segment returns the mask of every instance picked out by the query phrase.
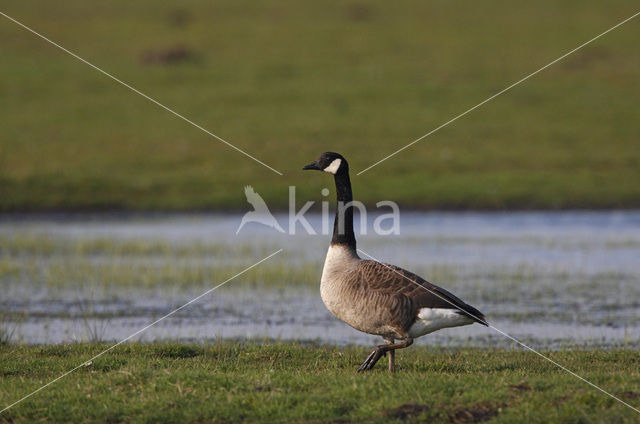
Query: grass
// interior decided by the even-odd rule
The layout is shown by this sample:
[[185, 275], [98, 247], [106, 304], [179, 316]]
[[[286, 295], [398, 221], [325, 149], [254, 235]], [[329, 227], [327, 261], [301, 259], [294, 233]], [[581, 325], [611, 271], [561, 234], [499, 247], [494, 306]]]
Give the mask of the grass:
[[191, 241], [182, 244], [164, 241], [138, 239], [124, 240], [97, 237], [93, 238], [69, 238], [51, 236], [33, 231], [8, 235], [0, 235], [0, 254], [6, 257], [31, 255], [43, 257], [70, 256], [74, 255], [87, 257], [104, 255], [120, 257], [128, 257], [135, 256], [142, 257], [163, 256], [181, 259], [188, 258], [210, 258], [217, 257], [227, 260], [239, 256], [268, 254], [278, 249], [274, 243], [230, 243]]
[[1, 311], [0, 316], [0, 345], [7, 345], [11, 343], [16, 331], [16, 325], [7, 323], [9, 315]]
[[[543, 1], [525, 4], [496, 0], [474, 4], [466, 2], [338, 2], [322, 3], [285, 1], [277, 3], [190, 0], [179, 3], [71, 0], [63, 4], [6, 0], [2, 10], [281, 171], [282, 178], [171, 115], [3, 18], [0, 22], [2, 77], [0, 81], [0, 211], [95, 209], [245, 209], [243, 186], [251, 183], [271, 207], [286, 208], [288, 185], [297, 185], [299, 199], [321, 200], [320, 189], [331, 184], [326, 176], [303, 174], [299, 169], [325, 150], [341, 151], [357, 172], [636, 12], [636, 1]], [[640, 116], [636, 100], [640, 92], [638, 40], [640, 28], [632, 21], [354, 180], [356, 197], [370, 204], [386, 198], [414, 208], [581, 208], [640, 207]]]
[[[366, 348], [335, 348], [276, 343], [244, 344], [226, 342], [212, 345], [152, 344], [127, 344], [117, 348], [0, 415], [0, 422], [16, 423], [40, 421], [65, 422], [310, 422], [318, 423], [381, 422], [604, 423], [613, 422], [626, 423], [637, 422], [637, 413], [530, 353], [515, 351], [459, 349], [450, 351], [413, 347], [398, 354], [399, 373], [387, 374], [385, 358], [372, 373], [359, 374], [354, 370], [368, 353]], [[0, 407], [7, 405], [101, 351], [106, 345], [76, 344], [43, 347], [8, 345], [0, 346]], [[636, 350], [545, 352], [552, 358], [634, 406], [640, 403], [640, 358]]]

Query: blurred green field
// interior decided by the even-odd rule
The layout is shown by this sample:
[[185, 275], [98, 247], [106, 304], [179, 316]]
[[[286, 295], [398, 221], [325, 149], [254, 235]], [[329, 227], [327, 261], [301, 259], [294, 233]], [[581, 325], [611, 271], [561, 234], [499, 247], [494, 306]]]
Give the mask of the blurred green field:
[[[304, 174], [299, 169], [326, 149], [344, 153], [356, 173], [638, 11], [637, 1], [542, 1], [533, 3], [440, 1], [432, 2], [284, 2], [184, 1], [179, 3], [71, 0], [63, 3], [5, 0], [0, 9], [284, 173], [282, 177], [252, 161], [0, 16], [0, 211], [115, 209], [237, 209], [246, 207], [243, 186], [251, 183], [272, 207], [286, 208], [288, 184], [298, 186], [298, 199], [320, 199], [319, 189], [332, 183], [325, 176]], [[640, 208], [640, 77], [640, 22], [637, 18], [372, 170], [353, 179], [356, 198], [370, 203], [389, 198], [408, 208]]]

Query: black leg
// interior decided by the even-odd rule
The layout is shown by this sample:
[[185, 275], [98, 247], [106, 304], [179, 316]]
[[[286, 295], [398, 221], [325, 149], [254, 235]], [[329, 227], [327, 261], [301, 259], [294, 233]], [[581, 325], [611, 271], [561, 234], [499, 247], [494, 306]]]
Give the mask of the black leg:
[[393, 351], [396, 349], [405, 348], [409, 346], [413, 343], [413, 339], [409, 337], [401, 342], [383, 345], [378, 345], [362, 364], [358, 370], [359, 372], [371, 370], [375, 365], [379, 359], [383, 356], [389, 351]]
[[386, 345], [380, 345], [375, 348], [371, 354], [367, 357], [358, 370], [360, 372], [371, 370], [380, 358], [386, 354]]

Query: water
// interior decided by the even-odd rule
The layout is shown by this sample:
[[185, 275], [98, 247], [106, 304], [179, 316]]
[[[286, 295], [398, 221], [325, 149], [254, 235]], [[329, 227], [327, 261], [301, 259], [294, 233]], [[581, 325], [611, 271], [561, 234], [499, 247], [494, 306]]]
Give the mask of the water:
[[[97, 339], [108, 341], [123, 339], [282, 247], [284, 251], [136, 336], [133, 340], [203, 340], [225, 338], [269, 338], [335, 344], [373, 344], [378, 338], [360, 333], [332, 317], [319, 299], [318, 284], [329, 235], [305, 235], [299, 226], [297, 235], [282, 234], [258, 224], [249, 224], [236, 236], [241, 215], [184, 215], [123, 215], [4, 217], [0, 222], [0, 317], [4, 334], [19, 342], [46, 344]], [[540, 349], [568, 346], [595, 347], [638, 346], [640, 323], [640, 211], [587, 212], [561, 212], [475, 213], [406, 213], [401, 216], [400, 235], [380, 236], [371, 234], [358, 237], [359, 248], [378, 259], [406, 267], [453, 292], [485, 313], [494, 326]], [[474, 325], [444, 330], [421, 338], [418, 343], [445, 346], [513, 346], [512, 342], [492, 329]], [[321, 230], [321, 217], [316, 215], [308, 219], [316, 230]], [[286, 216], [276, 216], [286, 229]]]

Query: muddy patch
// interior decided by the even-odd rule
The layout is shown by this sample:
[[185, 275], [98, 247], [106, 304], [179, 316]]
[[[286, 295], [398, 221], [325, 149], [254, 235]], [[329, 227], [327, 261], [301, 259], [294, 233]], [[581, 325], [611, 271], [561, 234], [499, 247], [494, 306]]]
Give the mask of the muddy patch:
[[195, 59], [196, 55], [191, 49], [183, 45], [177, 45], [172, 47], [157, 49], [151, 49], [143, 52], [140, 57], [142, 63], [146, 65], [168, 65], [180, 63]]
[[167, 14], [166, 19], [169, 26], [173, 27], [182, 28], [186, 27], [193, 21], [193, 17], [190, 11], [186, 9], [174, 9]]
[[626, 399], [631, 400], [636, 400], [640, 399], [640, 392], [628, 391], [623, 393], [623, 397]]
[[427, 405], [417, 404], [407, 403], [409, 404], [404, 404], [396, 408], [384, 411], [383, 414], [387, 417], [393, 419], [399, 419], [403, 421], [406, 421], [412, 418], [416, 417], [424, 412], [428, 411], [431, 408]]
[[525, 381], [521, 381], [520, 383], [510, 385], [509, 388], [518, 393], [528, 392], [532, 390], [530, 386]]
[[455, 424], [478, 423], [487, 421], [496, 416], [497, 416], [501, 408], [505, 406], [504, 404], [495, 405], [489, 402], [481, 402], [466, 408], [459, 408], [449, 417], [451, 422]]
[[353, 3], [347, 6], [345, 10], [345, 16], [349, 21], [358, 22], [368, 21], [372, 18], [373, 14], [373, 10], [371, 6], [365, 3]]
[[582, 70], [590, 67], [600, 62], [607, 60], [611, 55], [607, 49], [603, 47], [592, 47], [586, 50], [566, 61], [564, 65], [565, 69], [573, 71]]

